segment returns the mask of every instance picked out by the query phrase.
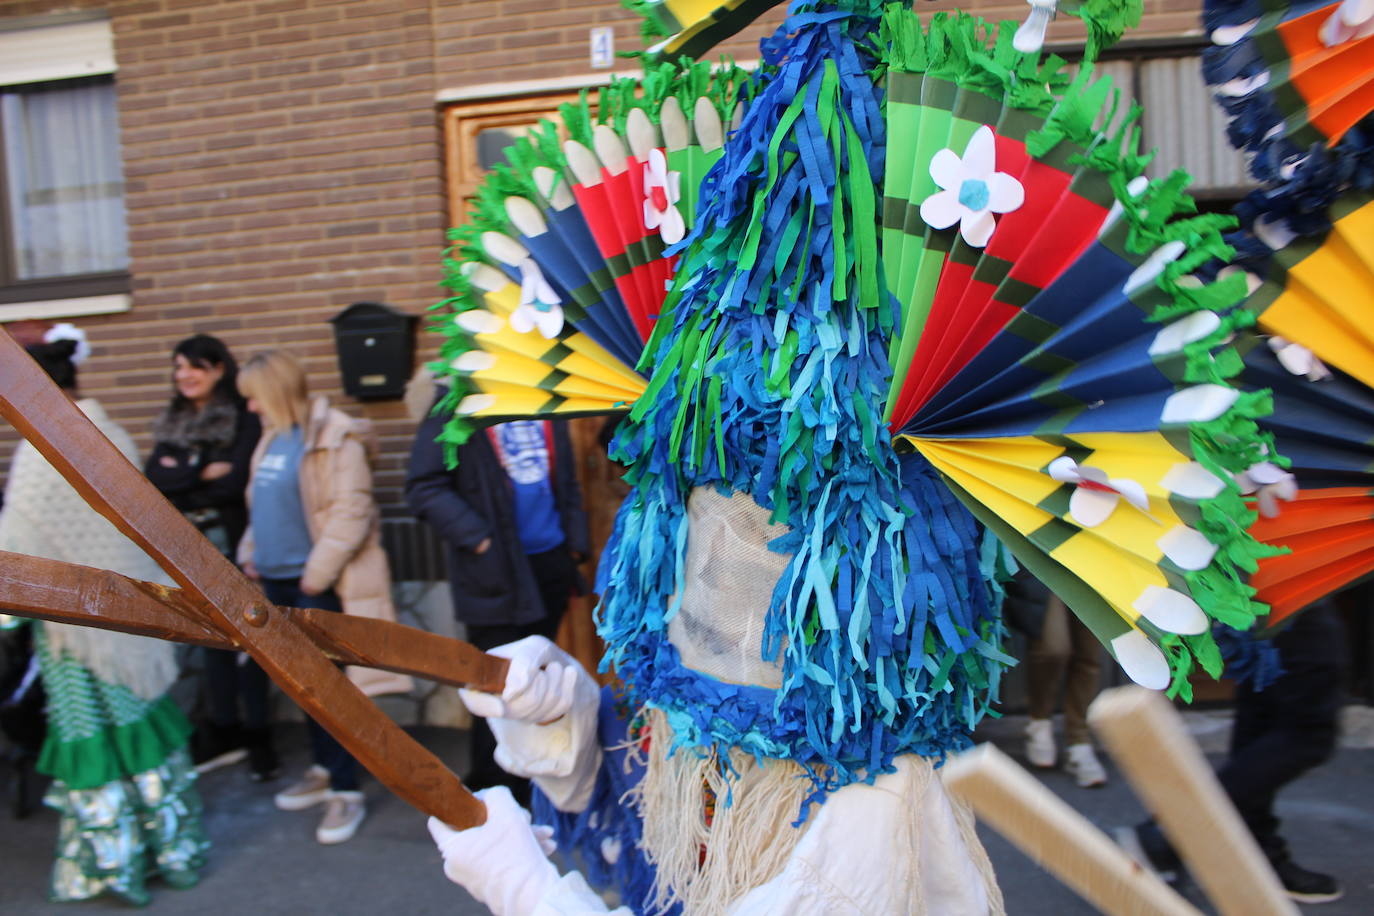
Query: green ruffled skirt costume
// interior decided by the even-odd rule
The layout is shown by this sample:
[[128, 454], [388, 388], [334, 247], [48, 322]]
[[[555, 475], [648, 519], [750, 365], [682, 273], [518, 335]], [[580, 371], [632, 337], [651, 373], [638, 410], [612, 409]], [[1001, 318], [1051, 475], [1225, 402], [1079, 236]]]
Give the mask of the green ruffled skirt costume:
[[131, 903], [143, 905], [150, 899], [145, 885], [148, 878], [157, 875], [174, 887], [191, 887], [197, 882], [207, 844], [200, 822], [201, 804], [186, 744], [192, 726], [167, 695], [155, 701], [143, 700], [126, 687], [101, 680], [66, 653], [54, 656], [40, 632], [38, 643], [41, 673], [48, 696], [48, 735], [36, 768], [54, 778], [44, 802], [62, 815], [49, 894], [54, 901], [82, 900], [110, 892]]
[[[174, 887], [194, 886], [208, 846], [201, 825], [201, 804], [186, 746], [191, 724], [165, 693], [178, 674], [171, 645], [128, 635], [59, 624], [36, 623], [35, 649], [47, 698], [48, 733], [36, 768], [54, 779], [44, 801], [61, 815], [49, 896], [55, 901], [83, 900], [109, 893], [137, 906], [148, 902], [147, 879], [158, 876]], [[146, 581], [168, 582], [157, 564], [88, 505], [28, 442], [14, 449], [0, 517], [0, 549], [103, 569]], [[82, 399], [77, 405], [131, 461], [137, 457], [132, 439], [94, 400]], [[0, 626], [18, 624], [13, 618], [0, 617]]]

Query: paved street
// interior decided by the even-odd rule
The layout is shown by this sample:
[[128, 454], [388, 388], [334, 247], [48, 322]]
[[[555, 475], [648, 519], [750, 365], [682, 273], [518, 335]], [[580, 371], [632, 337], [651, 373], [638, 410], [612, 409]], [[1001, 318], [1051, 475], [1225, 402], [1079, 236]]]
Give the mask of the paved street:
[[[264, 914], [440, 914], [458, 916], [486, 912], [446, 880], [420, 815], [373, 784], [368, 787], [372, 814], [352, 842], [325, 848], [313, 842], [316, 812], [285, 814], [272, 808], [271, 789], [249, 782], [246, 769], [232, 768], [207, 775], [201, 782], [207, 808], [206, 825], [215, 844], [200, 886], [186, 892], [157, 887], [148, 913]], [[1332, 762], [1288, 789], [1279, 810], [1300, 862], [1341, 875], [1347, 896], [1337, 903], [1307, 908], [1308, 912], [1337, 916], [1374, 913], [1374, 794], [1370, 790], [1374, 756], [1366, 727], [1360, 727]], [[7, 914], [90, 914], [128, 912], [128, 908], [110, 901], [58, 906], [45, 904], [44, 886], [57, 819], [47, 810], [16, 823], [5, 809], [0, 815], [0, 912]], [[983, 832], [1013, 916], [1073, 916], [1094, 911], [1000, 839]], [[1138, 804], [1120, 779], [1099, 790], [1079, 790], [1064, 773], [1050, 772], [1041, 778], [1103, 828], [1132, 822], [1142, 815]], [[417, 729], [413, 732], [445, 761], [462, 763], [466, 757], [465, 734], [444, 729]], [[1190, 728], [1200, 735], [1207, 750], [1223, 748], [1228, 721], [1223, 713], [1189, 713]], [[1019, 757], [1021, 716], [988, 723], [978, 736]], [[304, 728], [285, 724], [280, 735], [292, 774], [306, 765]], [[8, 771], [0, 767], [0, 789], [7, 789]], [[1367, 727], [1369, 709], [1359, 708], [1357, 718]]]

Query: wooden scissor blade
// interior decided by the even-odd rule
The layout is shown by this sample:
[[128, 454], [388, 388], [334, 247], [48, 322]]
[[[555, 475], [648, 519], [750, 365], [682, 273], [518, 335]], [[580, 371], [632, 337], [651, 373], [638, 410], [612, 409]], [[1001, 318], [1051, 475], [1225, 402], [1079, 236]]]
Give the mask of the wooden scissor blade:
[[[0, 607], [8, 613], [70, 624], [93, 626], [138, 635], [231, 650], [243, 648], [204, 620], [204, 615], [177, 589], [125, 577], [112, 572], [67, 563], [0, 551]], [[454, 686], [464, 686], [500, 693], [509, 661], [483, 653], [470, 644], [389, 621], [367, 619], [307, 608], [282, 608], [334, 662], [399, 672]]]
[[484, 823], [486, 809], [439, 760], [396, 725], [345, 677], [292, 618], [267, 603], [262, 593], [153, 487], [7, 333], [0, 333], [0, 412], [92, 506], [150, 555], [183, 588], [183, 598], [207, 624], [249, 653], [275, 682], [393, 792], [421, 810], [459, 828]]

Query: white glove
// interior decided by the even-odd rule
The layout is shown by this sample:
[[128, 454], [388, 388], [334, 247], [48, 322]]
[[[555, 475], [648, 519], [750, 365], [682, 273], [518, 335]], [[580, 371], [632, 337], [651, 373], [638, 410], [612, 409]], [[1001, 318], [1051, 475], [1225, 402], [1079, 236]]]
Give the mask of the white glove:
[[503, 691], [498, 695], [464, 688], [459, 690], [462, 701], [473, 714], [487, 718], [503, 718], [532, 723], [549, 723], [565, 715], [573, 702], [580, 664], [544, 636], [532, 636], [491, 650], [489, 654], [508, 659], [510, 663]]
[[497, 916], [525, 916], [535, 911], [543, 897], [559, 880], [558, 871], [548, 859], [546, 850], [538, 835], [541, 828], [532, 828], [530, 814], [515, 801], [507, 787], [497, 786], [475, 793], [487, 807], [487, 818], [484, 824], [464, 830], [455, 830], [434, 817], [429, 818], [428, 828], [444, 860], [444, 873], [452, 881], [463, 887]]
[[493, 758], [505, 771], [534, 780], [558, 811], [575, 812], [585, 808], [594, 789], [603, 754], [597, 740], [600, 687], [578, 662], [544, 637], [534, 636], [491, 650], [492, 654], [511, 660], [502, 695], [464, 689], [459, 692], [464, 703], [472, 713], [486, 717], [498, 744]]

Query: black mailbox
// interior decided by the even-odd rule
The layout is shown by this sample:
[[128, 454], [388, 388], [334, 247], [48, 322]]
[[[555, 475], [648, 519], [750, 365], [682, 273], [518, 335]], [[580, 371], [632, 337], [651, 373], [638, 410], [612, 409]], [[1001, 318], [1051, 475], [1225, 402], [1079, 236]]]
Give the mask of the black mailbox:
[[339, 366], [345, 392], [349, 395], [361, 399], [401, 398], [413, 370], [414, 339], [417, 317], [397, 311], [383, 304], [360, 301], [351, 305], [330, 319], [334, 329]]

